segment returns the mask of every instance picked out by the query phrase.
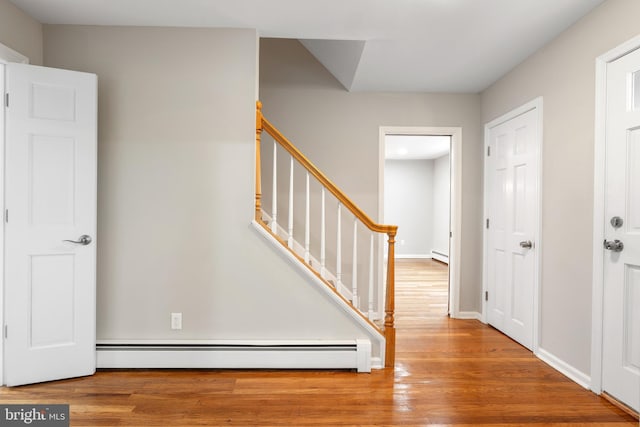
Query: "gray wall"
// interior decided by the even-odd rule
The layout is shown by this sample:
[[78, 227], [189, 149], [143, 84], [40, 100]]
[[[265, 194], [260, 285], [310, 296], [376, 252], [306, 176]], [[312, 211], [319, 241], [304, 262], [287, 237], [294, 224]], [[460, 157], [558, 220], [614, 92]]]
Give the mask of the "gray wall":
[[445, 155], [434, 160], [433, 205], [434, 203], [433, 224], [433, 249], [445, 254], [449, 254], [450, 207], [450, 155]]
[[[97, 73], [99, 80], [98, 297], [98, 339], [128, 340], [197, 339], [342, 339], [366, 336], [349, 322], [343, 312], [318, 293], [249, 226], [253, 216], [256, 76], [257, 72], [257, 38], [254, 30], [233, 30], [45, 25], [45, 65]], [[183, 331], [170, 331], [170, 312], [183, 312]]]
[[393, 160], [389, 159], [385, 161], [384, 179], [385, 183], [384, 194], [384, 208], [385, 222], [398, 225], [398, 233], [396, 237], [396, 257], [415, 255], [430, 256], [433, 247], [434, 191], [434, 161], [425, 159], [417, 160]]
[[592, 235], [595, 85], [595, 58], [640, 33], [640, 3], [636, 0], [608, 0], [556, 39], [528, 59], [489, 88], [482, 95], [482, 119], [485, 123], [538, 96], [544, 96], [544, 132], [542, 169], [542, 232], [541, 347], [585, 373], [590, 373], [592, 261]]
[[377, 218], [378, 205], [379, 147], [379, 126], [462, 126], [462, 237], [460, 310], [465, 311], [481, 311], [480, 303], [482, 268], [482, 131], [480, 113], [480, 96], [475, 94], [389, 93], [349, 93], [298, 41], [275, 39], [260, 39], [260, 96], [264, 104], [264, 115], [302, 150], [322, 170], [373, 218]]
[[8, 0], [0, 0], [0, 43], [1, 43], [28, 57], [31, 64], [38, 65], [42, 65], [43, 55], [43, 28], [41, 24], [19, 9], [12, 3]]

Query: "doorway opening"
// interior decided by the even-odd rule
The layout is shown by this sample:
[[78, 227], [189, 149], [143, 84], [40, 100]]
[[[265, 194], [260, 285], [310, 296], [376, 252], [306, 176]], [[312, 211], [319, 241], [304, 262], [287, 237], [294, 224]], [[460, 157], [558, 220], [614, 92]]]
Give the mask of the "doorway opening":
[[396, 273], [398, 280], [408, 286], [418, 286], [416, 290], [425, 296], [420, 307], [411, 307], [411, 316], [461, 317], [458, 307], [459, 281], [458, 265], [460, 242], [459, 208], [460, 204], [460, 128], [386, 127], [380, 130], [380, 149], [379, 216], [382, 221], [399, 226], [396, 242]]
[[[409, 281], [411, 276], [431, 277], [437, 272], [448, 274], [450, 221], [450, 153], [451, 137], [446, 135], [441, 136], [427, 135], [385, 135], [385, 196], [384, 203], [385, 221], [399, 226], [395, 249], [397, 275]], [[447, 279], [430, 281], [427, 286], [422, 282], [423, 291], [428, 291], [425, 298], [427, 306], [418, 309], [434, 316], [446, 316], [449, 311], [449, 283]]]

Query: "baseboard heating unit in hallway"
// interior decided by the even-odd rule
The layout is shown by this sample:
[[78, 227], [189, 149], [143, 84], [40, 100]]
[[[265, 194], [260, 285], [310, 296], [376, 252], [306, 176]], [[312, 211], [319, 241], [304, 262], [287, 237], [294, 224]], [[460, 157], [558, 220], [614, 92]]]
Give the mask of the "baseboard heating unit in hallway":
[[285, 342], [257, 341], [249, 342], [197, 342], [193, 343], [169, 342], [147, 342], [123, 343], [104, 341], [97, 343], [97, 368], [175, 368], [248, 369], [354, 369], [360, 372], [370, 372], [373, 365], [380, 364], [379, 358], [371, 358], [371, 344], [368, 339], [325, 342], [321, 341]]
[[432, 250], [432, 259], [448, 264], [449, 262], [449, 255], [441, 251], [436, 250]]

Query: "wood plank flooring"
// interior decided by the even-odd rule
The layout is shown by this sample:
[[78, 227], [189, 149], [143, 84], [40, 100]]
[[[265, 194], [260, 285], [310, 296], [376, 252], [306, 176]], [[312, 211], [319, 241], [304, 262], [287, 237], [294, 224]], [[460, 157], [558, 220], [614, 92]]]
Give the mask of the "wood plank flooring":
[[399, 260], [397, 267], [397, 365], [395, 369], [375, 371], [370, 374], [334, 371], [257, 371], [171, 370], [99, 371], [96, 376], [14, 388], [0, 388], [0, 403], [70, 403], [72, 426], [338, 426], [517, 425], [638, 426], [637, 421], [603, 399], [583, 389], [537, 359], [527, 350], [494, 330], [476, 321], [447, 319], [446, 266], [436, 262]]

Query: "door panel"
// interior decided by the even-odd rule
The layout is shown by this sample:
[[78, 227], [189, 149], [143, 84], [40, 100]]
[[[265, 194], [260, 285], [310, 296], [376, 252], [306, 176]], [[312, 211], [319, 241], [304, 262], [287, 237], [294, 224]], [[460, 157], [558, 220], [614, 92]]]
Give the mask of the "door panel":
[[636, 267], [628, 267], [626, 276], [624, 306], [623, 314], [624, 322], [623, 328], [625, 335], [623, 342], [624, 347], [623, 352], [623, 366], [637, 376], [640, 374], [640, 310], [637, 309], [640, 307], [640, 268]]
[[[524, 293], [522, 287], [514, 287], [511, 300], [511, 320], [519, 326], [523, 327], [527, 321], [528, 313], [527, 304], [528, 306], [528, 294]], [[526, 277], [529, 273], [526, 258], [520, 254], [513, 254], [512, 262], [513, 268], [513, 274], [512, 283], [516, 282], [520, 278]]]
[[640, 195], [640, 128], [629, 130], [627, 140], [629, 140], [627, 157], [628, 167], [628, 190], [626, 195], [628, 211], [627, 216], [629, 224], [629, 232], [636, 234], [640, 232], [640, 197], [637, 196]]
[[488, 143], [491, 154], [486, 163], [489, 195], [488, 218], [490, 222], [488, 231], [487, 286], [488, 293], [487, 306], [489, 323], [530, 349], [533, 345], [533, 308], [534, 304], [535, 246], [528, 248], [521, 246], [521, 242], [533, 242], [537, 220], [537, 162], [538, 142], [537, 127], [538, 113], [534, 108], [488, 128]]
[[[640, 51], [635, 51], [607, 65], [607, 88], [605, 166], [605, 241], [620, 240], [624, 245], [622, 252], [602, 249], [604, 258], [603, 351], [602, 380], [603, 390], [637, 411], [640, 409], [640, 291], [640, 123], [638, 80], [640, 66]], [[613, 216], [620, 216], [624, 223], [616, 228], [610, 221]]]
[[[499, 267], [507, 264], [506, 259], [507, 255], [505, 242], [507, 213], [503, 210], [496, 210], [491, 217], [492, 224], [489, 245], [489, 276], [488, 291], [492, 298], [492, 303], [489, 307], [489, 322], [500, 327], [505, 323], [505, 316], [507, 300], [506, 287], [508, 271]], [[507, 166], [506, 155], [508, 139], [506, 135], [499, 134], [495, 136], [494, 155], [494, 162], [492, 172], [492, 190], [490, 198], [492, 206], [502, 206], [506, 204], [507, 190]]]
[[[95, 75], [20, 64], [8, 64], [7, 69], [7, 90], [10, 102], [7, 108], [6, 165], [6, 203], [8, 218], [6, 225], [5, 303], [7, 332], [5, 342], [5, 382], [9, 386], [92, 374], [95, 370], [95, 272], [97, 120], [97, 91]], [[85, 234], [94, 240], [88, 245], [67, 242]]]
[[75, 168], [75, 158], [76, 146], [74, 138], [31, 135], [28, 148], [30, 207], [30, 222], [33, 227], [52, 225], [69, 225], [74, 224]]
[[[29, 294], [31, 302], [29, 308], [30, 334], [30, 348], [41, 348], [49, 346], [61, 346], [70, 345], [74, 343], [73, 305], [75, 260], [73, 254], [62, 254], [58, 255], [30, 255], [30, 268], [28, 273], [30, 285]], [[51, 304], [52, 301], [58, 301], [55, 305]]]
[[490, 311], [490, 317], [492, 320], [492, 324], [502, 325], [504, 323], [506, 300], [506, 273], [504, 269], [496, 268], [494, 266], [505, 265], [506, 261], [505, 251], [497, 248], [494, 251], [493, 273], [494, 280], [489, 292], [493, 295], [495, 295], [493, 304]]

